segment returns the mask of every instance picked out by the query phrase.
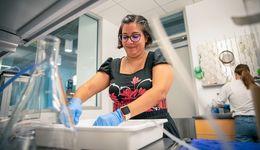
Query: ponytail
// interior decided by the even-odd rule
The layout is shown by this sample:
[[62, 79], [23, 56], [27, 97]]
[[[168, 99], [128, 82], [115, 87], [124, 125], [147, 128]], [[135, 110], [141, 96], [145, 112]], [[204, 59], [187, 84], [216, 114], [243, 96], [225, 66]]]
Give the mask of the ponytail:
[[237, 65], [235, 69], [235, 73], [241, 76], [241, 80], [242, 80], [247, 89], [249, 89], [251, 86], [256, 85], [254, 81], [254, 79], [250, 73], [249, 67], [245, 64], [241, 64]]
[[253, 77], [251, 76], [249, 71], [245, 70], [246, 71], [242, 71], [241, 78], [243, 82], [247, 89], [249, 89], [251, 84], [255, 84], [254, 81]]

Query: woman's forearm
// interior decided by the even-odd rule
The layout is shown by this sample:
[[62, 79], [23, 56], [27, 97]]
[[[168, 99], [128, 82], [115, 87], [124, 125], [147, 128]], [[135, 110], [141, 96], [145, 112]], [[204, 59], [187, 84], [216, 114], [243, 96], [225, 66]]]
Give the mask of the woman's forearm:
[[102, 72], [97, 72], [92, 78], [78, 88], [73, 97], [78, 98], [79, 98], [84, 102], [94, 95], [103, 90], [107, 87], [108, 87], [109, 83], [109, 77], [106, 73]]
[[90, 85], [83, 85], [79, 87], [75, 93], [73, 97], [78, 98], [80, 98], [83, 104], [83, 102], [84, 102], [94, 95], [95, 95], [95, 92], [93, 91], [92, 90], [89, 86]]
[[167, 92], [168, 91], [161, 89], [157, 88], [152, 88], [147, 91], [141, 96], [137, 99], [128, 105], [129, 108], [131, 113], [131, 117], [135, 116], [151, 108], [152, 107], [157, 105], [162, 100], [166, 98]]

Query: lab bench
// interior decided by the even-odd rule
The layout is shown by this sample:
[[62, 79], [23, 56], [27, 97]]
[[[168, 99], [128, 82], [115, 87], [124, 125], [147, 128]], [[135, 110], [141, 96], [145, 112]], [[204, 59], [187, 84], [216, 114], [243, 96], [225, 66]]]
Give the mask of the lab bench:
[[[210, 124], [208, 118], [207, 120], [205, 116], [196, 116], [192, 117], [195, 119], [195, 124], [196, 138], [205, 139], [215, 140], [218, 139], [217, 135], [215, 131]], [[224, 113], [222, 114], [214, 114], [213, 117], [215, 122], [218, 126], [223, 132], [226, 136], [228, 138], [226, 139], [230, 141], [234, 140], [235, 136], [235, 129], [234, 120], [231, 113]]]
[[163, 149], [161, 150], [169, 149], [173, 147], [174, 143], [170, 138], [162, 138], [158, 140], [140, 149], [141, 150], [156, 150]]

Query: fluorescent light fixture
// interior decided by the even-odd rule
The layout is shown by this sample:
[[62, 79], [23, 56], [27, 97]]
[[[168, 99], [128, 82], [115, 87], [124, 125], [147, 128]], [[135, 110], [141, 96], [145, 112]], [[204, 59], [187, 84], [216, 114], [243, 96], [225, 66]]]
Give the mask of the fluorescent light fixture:
[[70, 53], [72, 52], [73, 46], [73, 40], [68, 40], [67, 38], [65, 41], [65, 52]]

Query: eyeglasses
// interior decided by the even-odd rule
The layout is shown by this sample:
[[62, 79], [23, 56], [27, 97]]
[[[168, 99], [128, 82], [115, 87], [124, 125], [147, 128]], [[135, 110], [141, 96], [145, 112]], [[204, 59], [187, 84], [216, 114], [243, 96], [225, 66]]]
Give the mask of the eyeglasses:
[[129, 36], [125, 34], [123, 34], [119, 35], [119, 37], [120, 41], [125, 42], [127, 42], [129, 38], [131, 38], [129, 39], [133, 42], [136, 42], [140, 40], [141, 36], [141, 34], [137, 33], [135, 33]]

